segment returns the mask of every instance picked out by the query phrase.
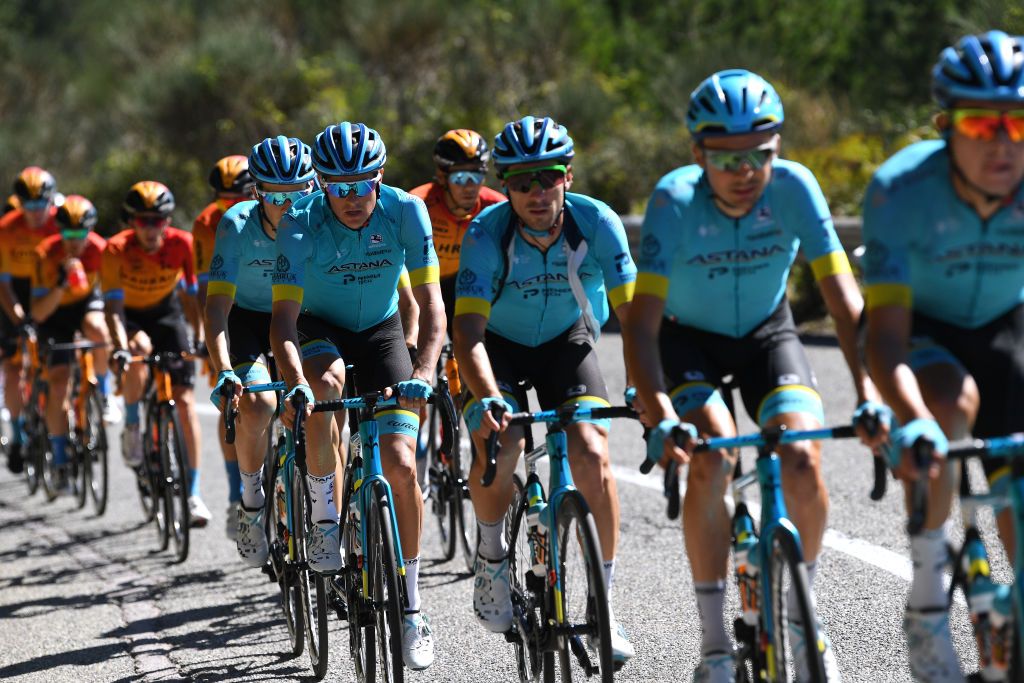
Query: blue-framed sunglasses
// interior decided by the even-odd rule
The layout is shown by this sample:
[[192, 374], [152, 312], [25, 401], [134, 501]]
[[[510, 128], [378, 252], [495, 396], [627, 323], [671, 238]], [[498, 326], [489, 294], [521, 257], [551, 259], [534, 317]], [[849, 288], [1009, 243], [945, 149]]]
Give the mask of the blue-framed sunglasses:
[[461, 170], [448, 173], [448, 182], [456, 185], [463, 186], [469, 184], [478, 185], [482, 184], [485, 178], [485, 173], [481, 171], [475, 171]]
[[351, 182], [332, 182], [322, 181], [321, 183], [325, 190], [328, 194], [337, 198], [344, 198], [354, 193], [356, 197], [365, 197], [375, 190], [382, 176], [379, 173], [373, 178]]
[[51, 199], [33, 199], [31, 200], [21, 200], [21, 206], [23, 210], [31, 212], [47, 209], [51, 204]]
[[267, 202], [275, 206], [281, 206], [288, 202], [294, 203], [311, 193], [311, 187], [307, 187], [301, 190], [289, 191], [263, 191], [257, 187], [255, 191], [257, 196], [263, 201]]

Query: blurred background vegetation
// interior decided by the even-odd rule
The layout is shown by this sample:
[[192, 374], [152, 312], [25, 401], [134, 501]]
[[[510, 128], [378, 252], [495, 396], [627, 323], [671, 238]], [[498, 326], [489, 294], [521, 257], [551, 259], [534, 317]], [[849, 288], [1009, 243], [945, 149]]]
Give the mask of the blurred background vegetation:
[[683, 119], [689, 93], [709, 72], [728, 67], [749, 67], [775, 83], [788, 112], [783, 155], [804, 162], [818, 175], [835, 214], [856, 214], [866, 180], [885, 156], [931, 133], [930, 69], [941, 49], [963, 34], [994, 28], [1024, 34], [1024, 6], [1017, 0], [524, 0], [514, 3], [473, 0], [354, 2], [267, 1], [0, 0], [0, 186], [27, 164], [40, 164], [55, 173], [61, 190], [93, 197], [104, 224], [111, 227], [127, 187], [143, 178], [168, 183], [178, 198], [177, 224], [186, 228], [211, 195], [205, 180], [214, 161], [227, 153], [244, 153], [261, 138], [281, 132], [311, 141], [327, 124], [345, 119], [363, 121], [382, 132], [390, 153], [386, 182], [407, 188], [430, 178], [433, 140], [450, 127], [471, 127], [491, 138], [504, 122], [528, 113], [550, 114], [567, 125], [577, 144], [576, 189], [604, 199], [621, 213], [640, 212], [657, 178], [692, 158]]

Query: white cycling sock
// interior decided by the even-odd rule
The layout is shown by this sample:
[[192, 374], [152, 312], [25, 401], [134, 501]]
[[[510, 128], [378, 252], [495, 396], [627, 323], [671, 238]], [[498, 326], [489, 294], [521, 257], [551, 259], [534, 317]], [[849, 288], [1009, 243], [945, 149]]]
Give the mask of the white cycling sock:
[[331, 473], [324, 477], [317, 477], [313, 475], [307, 474], [307, 479], [311, 501], [311, 523], [327, 521], [338, 523], [338, 513], [334, 498], [335, 474]]
[[724, 615], [725, 582], [721, 580], [706, 582], [694, 582], [699, 617], [702, 628], [702, 635], [701, 652], [703, 656], [713, 652], [732, 653], [732, 644], [725, 626]]
[[945, 528], [927, 530], [910, 538], [911, 557], [913, 564], [913, 573], [910, 592], [907, 601], [908, 609], [923, 610], [947, 607], [947, 593], [944, 581], [944, 571], [949, 559]]
[[483, 558], [493, 562], [497, 562], [506, 559], [508, 552], [508, 546], [504, 531], [504, 516], [495, 523], [486, 523], [478, 519], [479, 541], [477, 552]]
[[603, 562], [603, 574], [609, 608], [609, 611], [611, 608], [612, 596], [612, 588], [615, 566], [615, 558]]
[[[787, 599], [787, 609], [790, 621], [800, 621], [798, 600], [796, 592], [790, 589]], [[816, 605], [816, 601], [813, 588], [817, 569], [817, 561], [810, 563], [806, 563], [806, 567], [808, 583], [812, 605]]]
[[420, 601], [418, 581], [419, 567], [419, 555], [417, 557], [403, 560], [405, 566], [408, 601], [407, 613], [418, 612], [420, 609]]
[[247, 472], [239, 470], [242, 483], [242, 503], [244, 507], [250, 510], [261, 508], [265, 500], [262, 477], [263, 471], [262, 464], [256, 472]]

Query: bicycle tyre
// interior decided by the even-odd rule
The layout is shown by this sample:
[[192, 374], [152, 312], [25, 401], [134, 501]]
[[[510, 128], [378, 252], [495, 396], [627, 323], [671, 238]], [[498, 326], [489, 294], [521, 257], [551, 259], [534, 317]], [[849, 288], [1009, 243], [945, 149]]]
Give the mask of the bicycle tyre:
[[[342, 520], [341, 538], [344, 563], [341, 581], [347, 605], [349, 626], [349, 650], [357, 683], [371, 683], [376, 680], [376, 658], [373, 654], [376, 647], [376, 633], [372, 615], [372, 605], [368, 610], [369, 600], [363, 593], [362, 570], [365, 559], [360, 548], [361, 522], [352, 512], [352, 508], [359, 505], [359, 501], [352, 498], [357, 495], [354, 489], [354, 480], [359, 476], [353, 464], [360, 453], [360, 444], [357, 425], [349, 440], [341, 502]], [[350, 417], [356, 412], [350, 410]]]
[[476, 554], [476, 549], [479, 543], [479, 530], [473, 505], [470, 498], [470, 493], [468, 484], [470, 475], [469, 471], [473, 456], [465, 457], [462, 448], [462, 429], [456, 429], [452, 455], [450, 459], [450, 476], [452, 480], [455, 495], [453, 499], [459, 530], [459, 539], [465, 564], [468, 572], [472, 573]]
[[301, 609], [309, 658], [315, 680], [319, 681], [325, 676], [328, 666], [328, 623], [326, 591], [325, 581], [322, 575], [308, 567], [306, 551], [306, 521], [309, 517], [307, 510], [308, 497], [306, 477], [295, 466], [292, 470], [292, 494], [293, 498], [292, 511], [292, 521], [296, 547], [299, 553], [297, 575]]
[[388, 495], [382, 483], [376, 482], [370, 493], [371, 497], [367, 512], [367, 544], [366, 553], [367, 589], [373, 605], [377, 606], [373, 615], [376, 645], [376, 670], [380, 675], [379, 680], [389, 683], [402, 683], [404, 679], [404, 666], [402, 642], [404, 614], [401, 585], [399, 578], [391, 511]]
[[440, 423], [440, 412], [434, 404], [429, 404], [428, 409], [428, 418], [426, 428], [428, 433], [427, 464], [426, 470], [428, 479], [430, 507], [436, 521], [442, 549], [443, 561], [451, 561], [456, 554], [457, 537], [459, 530], [456, 509], [457, 494], [450, 470], [442, 459], [438, 446]]
[[[772, 649], [767, 659], [767, 680], [785, 682], [796, 679], [789, 662], [794, 653], [802, 649], [806, 658], [811, 683], [826, 683], [825, 668], [823, 658], [823, 643], [819, 642], [816, 613], [811, 597], [805, 564], [802, 560], [795, 537], [783, 527], [777, 527], [770, 537], [771, 607], [772, 619], [770, 640]], [[804, 644], [789, 643], [787, 589], [796, 595], [799, 623], [803, 624]]]
[[167, 533], [174, 548], [174, 563], [184, 562], [188, 555], [190, 539], [190, 518], [188, 502], [189, 488], [188, 478], [189, 474], [183, 431], [174, 405], [167, 404], [162, 407], [162, 416], [160, 423], [161, 464], [164, 471], [164, 503], [167, 514]]
[[90, 390], [87, 407], [87, 422], [85, 426], [84, 438], [80, 440], [79, 447], [87, 472], [89, 493], [96, 517], [104, 515], [109, 497], [109, 444], [103, 416], [102, 398], [96, 390]]
[[269, 476], [264, 505], [264, 530], [268, 539], [270, 561], [279, 590], [280, 606], [285, 622], [291, 656], [296, 657], [302, 654], [305, 644], [303, 615], [301, 607], [301, 595], [296, 577], [295, 564], [297, 557], [291, 554], [289, 548], [287, 527], [281, 520], [286, 518], [288, 501], [284, 497], [284, 493], [279, 499], [277, 487], [278, 478], [286, 476], [282, 471], [275, 451], [270, 451], [265, 463]]

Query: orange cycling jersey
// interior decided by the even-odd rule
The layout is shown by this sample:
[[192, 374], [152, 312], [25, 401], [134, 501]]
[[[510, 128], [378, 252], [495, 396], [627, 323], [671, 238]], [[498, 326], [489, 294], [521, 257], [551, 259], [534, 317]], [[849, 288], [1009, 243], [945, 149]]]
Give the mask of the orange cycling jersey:
[[[36, 250], [36, 267], [32, 275], [32, 296], [43, 296], [51, 289], [57, 286], [61, 266], [68, 257], [62, 237], [54, 234], [40, 243]], [[107, 241], [91, 230], [87, 236], [85, 248], [79, 257], [86, 275], [87, 286], [77, 289], [66, 288], [59, 305], [64, 306], [78, 302], [90, 296], [99, 281], [102, 256]]]
[[428, 211], [432, 227], [434, 246], [439, 262], [441, 280], [457, 275], [459, 268], [459, 259], [461, 244], [470, 222], [482, 210], [494, 204], [506, 201], [505, 195], [486, 187], [482, 187], [475, 207], [466, 217], [458, 218], [449, 209], [445, 200], [445, 189], [433, 181], [412, 189], [410, 193], [423, 199]]
[[103, 255], [101, 271], [101, 282], [105, 299], [123, 299], [126, 309], [145, 309], [156, 305], [172, 294], [180, 278], [184, 280], [186, 288], [190, 293], [196, 293], [197, 283], [194, 268], [192, 234], [169, 226], [165, 232], [163, 246], [155, 253], [146, 253], [137, 240], [134, 230], [125, 230], [110, 238]]
[[38, 228], [30, 227], [22, 210], [16, 210], [9, 213], [0, 220], [0, 280], [18, 278], [27, 280], [31, 278], [35, 269], [36, 258], [35, 249], [44, 239], [60, 232], [55, 220], [56, 208], [51, 208], [50, 215], [45, 224]]
[[240, 202], [248, 200], [248, 196], [228, 199], [218, 198], [206, 206], [194, 222], [192, 234], [194, 250], [194, 269], [200, 282], [205, 282], [214, 250], [216, 231], [221, 219], [228, 209]]

